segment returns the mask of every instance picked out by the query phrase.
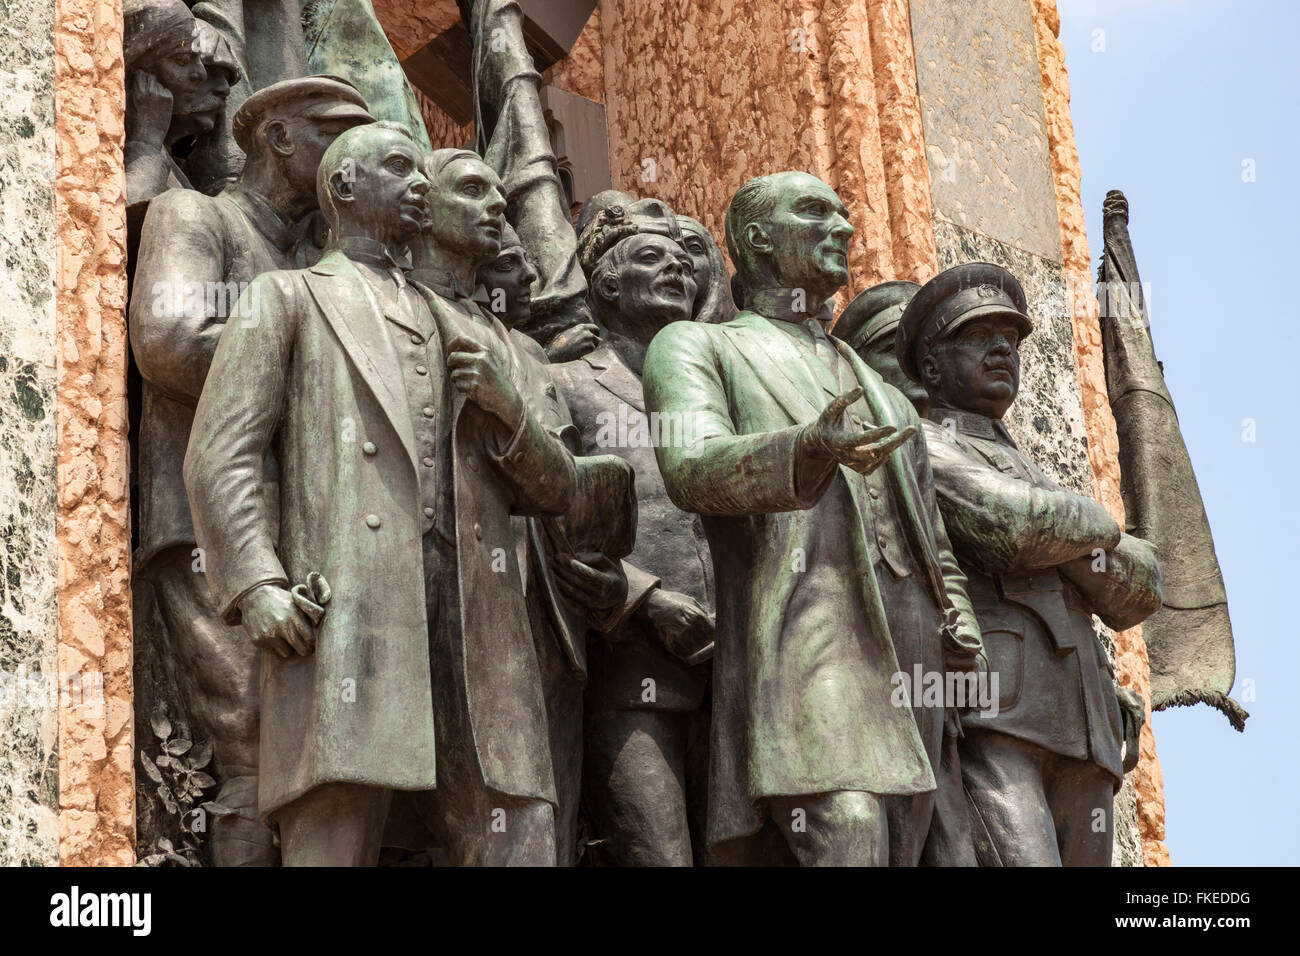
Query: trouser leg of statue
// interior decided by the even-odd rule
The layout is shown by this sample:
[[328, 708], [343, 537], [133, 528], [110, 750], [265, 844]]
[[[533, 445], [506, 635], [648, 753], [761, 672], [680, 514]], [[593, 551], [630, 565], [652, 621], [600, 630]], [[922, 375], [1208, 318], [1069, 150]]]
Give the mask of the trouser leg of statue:
[[1092, 762], [1060, 756], [1009, 735], [969, 729], [962, 746], [962, 771], [971, 806], [982, 866], [1109, 866], [1111, 857], [1114, 778]]
[[571, 667], [544, 621], [534, 601], [530, 606], [530, 615], [542, 676], [552, 763], [558, 804], [555, 816], [556, 865], [571, 866], [577, 861], [577, 832], [581, 790], [583, 750], [583, 677]]
[[693, 861], [686, 800], [685, 777], [690, 714], [661, 711], [629, 710], [587, 714], [586, 736], [586, 774], [584, 801], [596, 835], [604, 841], [599, 845], [600, 859], [617, 866], [691, 866]]
[[381, 838], [392, 797], [392, 790], [347, 783], [332, 783], [317, 787], [280, 810], [276, 815], [286, 866], [339, 866], [348, 867], [375, 866], [378, 860]]
[[[927, 594], [920, 574], [916, 571], [902, 578], [897, 577], [883, 561], [877, 561], [875, 571], [900, 671], [911, 679], [918, 667], [923, 674], [942, 674], [943, 658], [939, 634], [941, 618], [937, 607]], [[890, 866], [914, 866], [919, 863], [935, 807], [936, 793], [930, 792], [886, 798], [890, 848]], [[937, 779], [944, 737], [944, 708], [925, 701], [917, 687], [912, 696], [912, 710], [923, 746]]]
[[221, 786], [214, 800], [236, 814], [212, 819], [209, 839], [214, 866], [275, 865], [278, 859], [273, 834], [259, 819], [257, 803], [259, 676], [261, 653], [252, 645], [243, 629], [222, 623], [203, 574], [193, 570], [189, 545], [164, 550], [151, 563], [149, 570], [169, 652], [180, 664], [175, 674], [198, 730], [213, 743], [213, 766]]
[[886, 806], [883, 797], [862, 791], [837, 791], [829, 793], [770, 798], [768, 802], [770, 817], [782, 833], [788, 847], [800, 866], [887, 866], [890, 852]]

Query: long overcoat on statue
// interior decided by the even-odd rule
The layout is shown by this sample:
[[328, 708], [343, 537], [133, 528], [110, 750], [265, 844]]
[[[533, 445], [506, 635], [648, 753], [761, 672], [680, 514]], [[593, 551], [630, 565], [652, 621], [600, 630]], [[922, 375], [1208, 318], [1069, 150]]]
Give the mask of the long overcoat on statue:
[[[811, 487], [800, 487], [796, 450], [801, 432], [830, 400], [802, 353], [775, 323], [748, 310], [724, 325], [676, 322], [657, 335], [647, 354], [644, 379], [647, 411], [688, 417], [695, 444], [661, 443], [656, 450], [668, 491], [676, 506], [703, 516], [718, 588], [708, 835], [710, 846], [755, 832], [762, 823], [755, 802], [765, 797], [855, 790], [883, 794], [924, 794], [936, 784], [910, 708], [891, 701], [898, 667], [862, 517], [870, 513], [861, 484], [832, 467]], [[882, 464], [909, 548], [939, 602], [945, 595], [961, 616], [961, 628], [977, 644], [978, 631], [936, 505], [924, 442], [919, 434]], [[839, 342], [866, 394], [849, 410], [876, 424], [917, 425], [914, 407]]]
[[[198, 541], [206, 551], [208, 580], [230, 624], [239, 621], [238, 600], [259, 583], [298, 584], [320, 571], [333, 590], [310, 657], [263, 655], [260, 808], [264, 817], [315, 786], [340, 780], [403, 790], [426, 790], [436, 786], [434, 725], [422, 547], [424, 533], [441, 533], [457, 545], [464, 671], [475, 748], [487, 786], [512, 795], [555, 800], [540, 683], [512, 539], [510, 514], [564, 513], [575, 491], [574, 462], [559, 442], [526, 414], [513, 435], [474, 404], [448, 397], [454, 459], [454, 528], [437, 528], [423, 515], [417, 471], [420, 465], [400, 369], [384, 316], [349, 259], [335, 251], [309, 270], [265, 273], [249, 289], [251, 316], [229, 326], [219, 345], [197, 413], [184, 469]], [[279, 546], [274, 548], [261, 481], [262, 453], [273, 443], [281, 466]], [[448, 305], [426, 295], [440, 328], [446, 328]], [[429, 342], [430, 361], [442, 361], [443, 343]]]

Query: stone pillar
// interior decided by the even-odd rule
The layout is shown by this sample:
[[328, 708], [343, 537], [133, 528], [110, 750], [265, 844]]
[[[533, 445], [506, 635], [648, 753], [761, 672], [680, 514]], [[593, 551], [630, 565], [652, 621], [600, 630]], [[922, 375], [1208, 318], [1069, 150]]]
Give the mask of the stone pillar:
[[[1079, 188], [1078, 162], [1070, 124], [1064, 62], [1056, 37], [1055, 2], [976, 0], [959, 8], [941, 0], [910, 0], [925, 136], [933, 189], [936, 241], [942, 267], [977, 258], [1006, 266], [1023, 281], [1036, 331], [1023, 348], [1022, 390], [1007, 423], [1018, 442], [1055, 480], [1102, 501], [1122, 525], [1116, 429], [1108, 405]], [[1162, 801], [1149, 726], [1143, 733], [1142, 762], [1116, 798], [1116, 864], [1155, 864], [1168, 855], [1153, 834], [1153, 805]], [[1120, 682], [1149, 696], [1149, 675], [1139, 629], [1114, 636], [1113, 653]]]
[[61, 708], [59, 726], [59, 860], [66, 865], [128, 865], [134, 862], [135, 825], [127, 417], [126, 237], [123, 148], [124, 89], [121, 0], [55, 0], [54, 73], [55, 198], [58, 252], [54, 283], [59, 319], [53, 338], [57, 357], [58, 493], [57, 497], [59, 672], [84, 683], [87, 674], [102, 685], [102, 705], [96, 708]]
[[850, 207], [856, 233], [850, 245], [850, 287], [840, 293], [842, 301], [871, 284], [893, 278], [929, 279], [936, 267], [930, 209], [929, 173], [921, 146], [921, 129], [906, 0], [778, 0], [762, 4], [703, 4], [687, 0], [602, 0], [599, 10], [604, 58], [604, 87], [614, 185], [636, 194], [662, 198], [678, 211], [696, 217], [720, 238], [729, 196], [750, 177], [786, 169], [809, 170], [835, 188]]
[[8, 5], [5, 27], [0, 33], [0, 237], [0, 427], [0, 562], [0, 825], [0, 866], [51, 865], [58, 861], [59, 784], [57, 738], [59, 691], [56, 630], [56, 550], [54, 512], [56, 476], [55, 390], [55, 131], [54, 0], [17, 0]]

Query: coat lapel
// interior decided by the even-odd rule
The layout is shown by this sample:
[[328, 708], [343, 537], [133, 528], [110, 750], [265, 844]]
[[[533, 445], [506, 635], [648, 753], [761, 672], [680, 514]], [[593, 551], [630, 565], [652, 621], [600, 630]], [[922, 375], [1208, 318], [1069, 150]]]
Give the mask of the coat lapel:
[[820, 395], [820, 387], [802, 357], [787, 337], [768, 320], [753, 312], [744, 312], [733, 321], [718, 327], [732, 338], [740, 353], [768, 392], [787, 413], [793, 422], [807, 422], [811, 411], [814, 418], [821, 413], [824, 405], [818, 405], [812, 398]]
[[416, 445], [409, 411], [405, 399], [402, 375], [387, 328], [384, 313], [365, 279], [345, 255], [337, 251], [330, 253], [308, 271], [307, 282], [325, 319], [393, 425], [413, 466], [418, 468]]
[[595, 380], [614, 395], [640, 412], [645, 413], [643, 384], [629, 369], [610, 345], [604, 345], [586, 357], [589, 365], [596, 369], [603, 369]]

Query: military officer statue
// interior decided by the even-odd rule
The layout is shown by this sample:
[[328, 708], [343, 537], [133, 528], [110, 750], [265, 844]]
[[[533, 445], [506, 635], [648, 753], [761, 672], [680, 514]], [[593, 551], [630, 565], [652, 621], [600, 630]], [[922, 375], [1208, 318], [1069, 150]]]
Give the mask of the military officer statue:
[[[845, 346], [826, 335], [832, 295], [847, 281], [848, 212], [831, 188], [806, 172], [785, 172], [750, 180], [737, 191], [726, 214], [726, 236], [744, 312], [725, 323], [676, 322], [653, 340], [645, 359], [646, 411], [690, 418], [694, 440], [690, 446], [661, 442], [655, 450], [672, 502], [703, 517], [719, 589], [714, 667], [708, 841], [723, 858], [748, 863], [765, 840], [804, 865], [916, 863], [927, 832], [944, 719], [943, 707], [930, 708], [920, 732], [911, 708], [891, 703], [899, 639], [917, 643], [907, 654], [925, 661], [928, 670], [973, 666], [979, 635], [938, 513], [915, 409]], [[891, 795], [904, 802], [894, 814], [886, 810]]]
[[1124, 533], [1098, 502], [1058, 486], [1018, 449], [1001, 421], [1019, 388], [1019, 344], [1032, 330], [1021, 285], [1006, 269], [982, 262], [951, 268], [925, 284], [908, 305], [898, 330], [897, 349], [902, 370], [926, 387], [932, 403], [924, 428], [942, 514], [955, 550], [969, 580], [969, 594], [982, 629], [990, 676], [997, 676], [997, 706], [965, 712], [960, 754], [962, 776], [971, 802], [973, 836], [981, 865], [1109, 865], [1112, 847], [1112, 801], [1123, 775], [1121, 750], [1128, 724], [1129, 762], [1136, 761], [1136, 722], [1131, 693], [1122, 715], [1108, 658], [1093, 629], [1092, 613], [1117, 630], [1137, 624], [1160, 606], [1159, 571], [1151, 545]]

